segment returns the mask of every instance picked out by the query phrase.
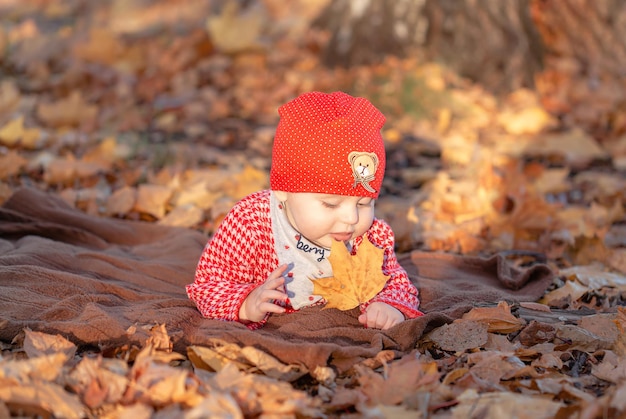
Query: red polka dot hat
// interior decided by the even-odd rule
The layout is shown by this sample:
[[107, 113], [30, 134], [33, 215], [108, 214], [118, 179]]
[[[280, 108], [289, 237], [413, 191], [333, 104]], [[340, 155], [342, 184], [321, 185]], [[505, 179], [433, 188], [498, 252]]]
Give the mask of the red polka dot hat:
[[327, 93], [312, 92], [301, 95], [280, 107], [278, 111], [280, 118], [275, 135], [270, 176], [270, 185], [272, 189], [288, 192], [309, 192], [378, 198], [385, 170], [385, 154], [384, 143], [380, 131], [385, 122], [385, 116], [366, 99], [352, 96], [342, 92]]

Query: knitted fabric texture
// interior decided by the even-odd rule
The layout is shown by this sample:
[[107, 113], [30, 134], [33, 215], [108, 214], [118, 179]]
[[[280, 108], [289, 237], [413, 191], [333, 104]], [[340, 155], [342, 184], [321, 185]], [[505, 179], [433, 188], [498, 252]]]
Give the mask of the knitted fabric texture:
[[342, 92], [327, 93], [313, 92], [303, 94], [279, 108], [279, 120], [274, 141], [270, 179], [271, 189], [288, 192], [307, 192], [378, 198], [385, 170], [385, 155], [384, 142], [380, 131], [385, 122], [383, 114], [366, 99], [351, 96]]
[[[271, 227], [270, 208], [270, 190], [265, 190], [252, 194], [237, 203], [225, 218], [211, 240], [204, 249], [197, 266], [194, 283], [186, 285], [186, 290], [190, 299], [195, 302], [202, 315], [207, 318], [239, 321], [238, 313], [245, 299], [251, 291], [267, 280], [268, 275], [278, 267], [279, 263], [277, 256]], [[362, 311], [372, 302], [377, 301], [386, 303], [398, 309], [408, 318], [414, 318], [423, 315], [419, 310], [418, 291], [411, 282], [405, 270], [399, 265], [394, 249], [394, 235], [389, 225], [381, 220], [375, 218], [372, 225], [366, 233], [369, 240], [378, 247], [384, 249], [382, 272], [390, 277], [384, 289], [369, 302], [361, 306]], [[357, 238], [353, 252], [357, 251], [363, 238]], [[250, 328], [255, 328], [261, 325], [255, 325]]]

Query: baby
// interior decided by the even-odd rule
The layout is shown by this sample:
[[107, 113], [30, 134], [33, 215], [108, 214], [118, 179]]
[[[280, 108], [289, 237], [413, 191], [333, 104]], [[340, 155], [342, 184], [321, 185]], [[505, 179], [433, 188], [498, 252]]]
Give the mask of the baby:
[[386, 119], [368, 100], [339, 92], [330, 93], [311, 92], [303, 94], [279, 108], [279, 120], [274, 141], [270, 174], [270, 189], [251, 194], [236, 204], [222, 222], [202, 253], [196, 271], [194, 283], [187, 285], [186, 291], [204, 317], [245, 323], [252, 329], [261, 327], [272, 313], [283, 313], [325, 303], [321, 296], [313, 294], [313, 279], [333, 276], [328, 258], [333, 241], [343, 242], [354, 255], [365, 238], [384, 251], [381, 272], [389, 278], [383, 289], [369, 301], [360, 305], [359, 322], [370, 328], [387, 329], [405, 320], [420, 316], [418, 292], [397, 260], [394, 248], [394, 236], [389, 224], [374, 217], [375, 201], [380, 192], [385, 170], [385, 147], [380, 131]]

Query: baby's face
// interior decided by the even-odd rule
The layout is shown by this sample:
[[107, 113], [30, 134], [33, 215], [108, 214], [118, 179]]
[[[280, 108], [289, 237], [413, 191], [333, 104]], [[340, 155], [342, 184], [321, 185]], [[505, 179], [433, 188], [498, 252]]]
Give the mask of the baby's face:
[[312, 193], [291, 193], [279, 191], [275, 191], [277, 198], [282, 202], [286, 202], [285, 211], [290, 222], [296, 230], [310, 241], [322, 247], [330, 248], [334, 240], [346, 242], [365, 233], [373, 223], [375, 199], [367, 197], [360, 197]]

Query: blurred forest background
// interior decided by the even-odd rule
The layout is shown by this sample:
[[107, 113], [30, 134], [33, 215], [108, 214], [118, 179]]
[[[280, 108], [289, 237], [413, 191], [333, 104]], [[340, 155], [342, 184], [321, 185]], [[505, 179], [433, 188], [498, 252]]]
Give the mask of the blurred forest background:
[[415, 351], [398, 360], [386, 349], [340, 376], [327, 366], [308, 372], [297, 365], [286, 365], [258, 349], [219, 341], [211, 348], [191, 346], [186, 356], [173, 351], [165, 325], [152, 325], [144, 348], [124, 344], [109, 354], [81, 353], [66, 338], [26, 330], [10, 343], [0, 342], [0, 416], [77, 417], [257, 417], [620, 417], [626, 410], [626, 213], [626, 0], [68, 0], [0, 0], [0, 204], [25, 185], [57, 194], [72, 206], [97, 217], [112, 217], [194, 229], [210, 235], [236, 200], [267, 186], [278, 107], [303, 92], [340, 90], [369, 99], [386, 114], [387, 173], [376, 212], [392, 224], [399, 253], [419, 249], [481, 256], [515, 249], [520, 265], [545, 258], [558, 274], [541, 302], [475, 308], [464, 318], [436, 328], [423, 337]]
[[367, 1], [278, 0], [116, 0], [92, 2], [83, 0], [0, 0], [0, 196], [3, 201], [21, 184], [58, 192], [72, 205], [93, 215], [142, 220], [199, 229], [209, 235], [235, 201], [266, 186], [277, 107], [303, 92], [341, 90], [368, 98], [388, 115], [385, 128], [389, 165], [377, 215], [388, 219], [396, 231], [399, 251], [422, 249], [477, 254], [517, 248], [544, 253], [558, 266], [595, 263], [626, 273], [626, 219], [624, 215], [626, 158], [626, 7], [623, 0], [516, 1], [430, 0]]

